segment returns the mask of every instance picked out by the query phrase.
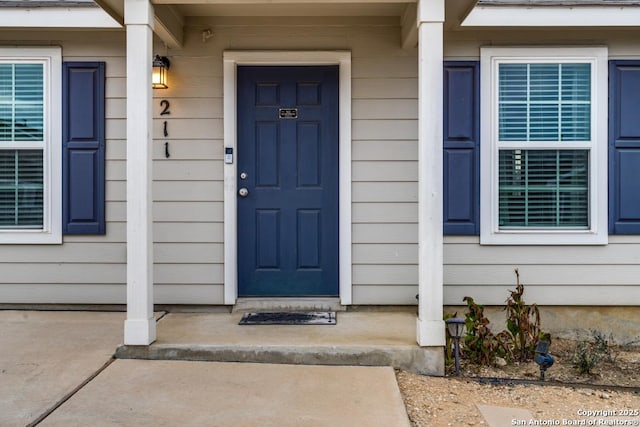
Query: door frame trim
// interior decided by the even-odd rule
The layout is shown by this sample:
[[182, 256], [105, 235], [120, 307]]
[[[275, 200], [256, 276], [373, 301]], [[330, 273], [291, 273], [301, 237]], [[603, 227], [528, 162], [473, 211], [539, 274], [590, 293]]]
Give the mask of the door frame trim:
[[339, 231], [339, 288], [341, 305], [350, 305], [352, 301], [352, 229], [351, 208], [352, 204], [351, 185], [351, 51], [224, 51], [223, 62], [224, 148], [233, 148], [234, 158], [232, 164], [224, 164], [224, 305], [235, 305], [238, 293], [237, 248], [237, 89], [237, 65], [339, 65]]

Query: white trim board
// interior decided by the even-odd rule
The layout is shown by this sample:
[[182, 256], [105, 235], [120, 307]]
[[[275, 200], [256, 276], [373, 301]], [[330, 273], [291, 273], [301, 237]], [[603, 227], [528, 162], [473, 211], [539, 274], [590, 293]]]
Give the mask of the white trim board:
[[341, 305], [350, 305], [352, 301], [352, 272], [351, 249], [352, 245], [351, 208], [351, 53], [347, 51], [225, 51], [224, 56], [224, 148], [232, 147], [235, 156], [233, 164], [224, 164], [224, 304], [231, 305], [236, 304], [238, 279], [237, 270], [237, 134], [236, 102], [237, 90], [236, 70], [238, 65], [339, 65], [339, 189], [339, 284]]
[[27, 28], [122, 28], [122, 26], [101, 9], [94, 7], [87, 8], [3, 8], [0, 14], [0, 27]]
[[521, 27], [525, 26], [538, 27], [578, 27], [609, 26], [614, 27], [637, 26], [640, 21], [640, 7], [611, 7], [584, 6], [574, 7], [568, 6], [564, 7], [554, 6], [550, 7], [496, 6], [478, 6], [473, 9], [460, 25], [464, 27], [486, 27], [490, 26], [503, 27]]

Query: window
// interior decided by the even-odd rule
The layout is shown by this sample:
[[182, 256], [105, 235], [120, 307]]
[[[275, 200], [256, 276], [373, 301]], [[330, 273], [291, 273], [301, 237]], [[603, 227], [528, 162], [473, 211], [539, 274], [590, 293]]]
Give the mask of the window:
[[607, 242], [607, 181], [606, 177], [607, 121], [607, 48], [525, 48], [481, 48], [481, 135], [481, 243], [486, 244], [603, 244]]
[[59, 48], [0, 48], [0, 243], [61, 243], [61, 98], [61, 53]]

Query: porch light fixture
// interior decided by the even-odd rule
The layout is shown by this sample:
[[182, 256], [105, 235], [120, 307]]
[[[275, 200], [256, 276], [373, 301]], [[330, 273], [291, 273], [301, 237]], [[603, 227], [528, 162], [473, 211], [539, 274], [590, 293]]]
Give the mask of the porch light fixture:
[[455, 371], [455, 375], [459, 376], [460, 372], [459, 353], [459, 340], [462, 335], [464, 331], [465, 325], [465, 319], [457, 317], [453, 317], [445, 320], [449, 334], [453, 338], [454, 342]]
[[153, 61], [152, 66], [152, 89], [168, 89], [167, 81], [167, 77], [168, 71], [170, 67], [170, 62], [167, 57], [163, 56], [156, 55]]

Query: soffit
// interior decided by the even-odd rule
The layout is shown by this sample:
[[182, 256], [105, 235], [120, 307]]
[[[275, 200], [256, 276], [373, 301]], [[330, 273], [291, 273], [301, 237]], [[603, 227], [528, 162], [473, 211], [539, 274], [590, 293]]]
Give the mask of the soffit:
[[[248, 4], [239, 2], [232, 4], [227, 3], [209, 4], [191, 4], [171, 3], [176, 10], [184, 17], [207, 16], [221, 17], [236, 16], [356, 16], [401, 16], [404, 12], [407, 3], [394, 2], [380, 3], [329, 3], [317, 2], [309, 3], [305, 2], [297, 3], [260, 3]], [[156, 1], [155, 4], [170, 4], [165, 1]]]

